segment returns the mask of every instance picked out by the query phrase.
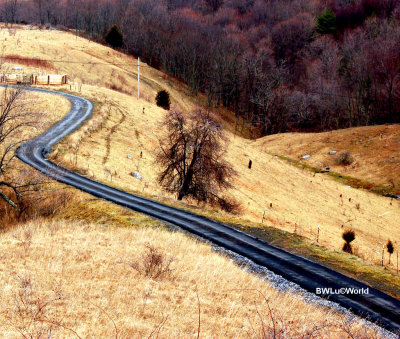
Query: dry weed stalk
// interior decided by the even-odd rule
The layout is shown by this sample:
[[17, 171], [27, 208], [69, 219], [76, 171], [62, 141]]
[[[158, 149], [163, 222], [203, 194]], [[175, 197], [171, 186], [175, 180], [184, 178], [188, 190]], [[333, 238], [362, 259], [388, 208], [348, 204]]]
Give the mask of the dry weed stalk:
[[60, 330], [65, 330], [73, 334], [78, 338], [81, 338], [76, 331], [64, 325], [57, 311], [57, 306], [62, 299], [61, 294], [55, 293], [54, 298], [40, 294], [36, 289], [29, 273], [25, 273], [23, 276], [17, 275], [16, 278], [18, 282], [19, 288], [14, 297], [14, 306], [12, 310], [7, 316], [7, 321], [10, 327], [17, 331], [23, 338], [52, 338]]
[[170, 267], [174, 260], [174, 257], [168, 257], [158, 249], [150, 244], [145, 244], [146, 252], [142, 254], [139, 260], [132, 260], [127, 264], [141, 275], [148, 277], [154, 280], [166, 278], [171, 276], [173, 271]]

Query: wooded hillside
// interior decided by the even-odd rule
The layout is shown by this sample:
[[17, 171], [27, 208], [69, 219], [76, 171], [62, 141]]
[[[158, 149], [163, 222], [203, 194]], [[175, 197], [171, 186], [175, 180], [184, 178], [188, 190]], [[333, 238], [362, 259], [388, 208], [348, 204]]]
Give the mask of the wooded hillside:
[[146, 62], [186, 82], [193, 94], [204, 92], [212, 105], [222, 104], [252, 123], [258, 133], [262, 135], [292, 130], [315, 131], [400, 121], [400, 4], [398, 0], [170, 0], [87, 0], [83, 2], [75, 0], [9, 0], [2, 3], [2, 20], [6, 22], [35, 23], [73, 29], [80, 33], [101, 41], [115, 23], [123, 33], [123, 48], [133, 55], [142, 57]]

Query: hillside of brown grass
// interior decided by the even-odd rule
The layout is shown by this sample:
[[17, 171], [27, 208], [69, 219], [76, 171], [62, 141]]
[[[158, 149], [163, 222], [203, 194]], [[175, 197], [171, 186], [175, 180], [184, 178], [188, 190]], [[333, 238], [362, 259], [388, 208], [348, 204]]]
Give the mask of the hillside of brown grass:
[[[197, 336], [211, 338], [245, 337], [258, 338], [269, 336], [297, 338], [303, 337], [332, 338], [356, 337], [363, 338], [379, 338], [384, 336], [370, 327], [337, 311], [306, 302], [300, 293], [294, 295], [276, 291], [266, 282], [244, 271], [226, 257], [216, 253], [207, 245], [191, 239], [180, 233], [172, 233], [163, 229], [139, 228], [119, 228], [112, 225], [97, 225], [78, 222], [46, 221], [37, 220], [17, 227], [0, 235], [0, 280], [2, 284], [0, 308], [0, 332], [4, 338], [49, 336], [60, 338], [88, 337], [103, 338], [109, 337], [128, 338], [151, 337], [185, 338]], [[151, 265], [151, 259], [162, 257], [160, 265]], [[154, 255], [149, 257], [149, 247]]]
[[[274, 135], [262, 138], [258, 141], [259, 145], [273, 153], [287, 156], [299, 161], [305, 155], [312, 155], [309, 159], [304, 162], [318, 168], [330, 167], [333, 171], [357, 178], [361, 180], [385, 187], [400, 195], [400, 125], [382, 125], [378, 126], [359, 127], [321, 133], [287, 133]], [[354, 161], [348, 167], [338, 163], [336, 159], [339, 153], [349, 151]], [[330, 155], [329, 151], [336, 151], [337, 155]]]
[[[201, 333], [209, 337], [246, 335], [258, 337], [265, 327], [270, 331], [268, 306], [259, 292], [244, 290], [250, 288], [262, 291], [280, 323], [285, 325], [288, 336], [308, 335], [308, 327], [322, 325], [316, 336], [345, 337], [342, 318], [291, 296], [283, 296], [252, 276], [240, 270], [226, 259], [210, 252], [210, 247], [178, 235], [156, 230], [137, 228], [149, 224], [149, 218], [110, 205], [79, 193], [76, 201], [65, 196], [64, 202], [73, 201], [67, 209], [53, 207], [47, 215], [52, 219], [68, 218], [73, 221], [33, 222], [1, 235], [1, 261], [13, 265], [3, 267], [3, 281], [7, 282], [1, 312], [9, 315], [3, 329], [15, 334], [21, 321], [25, 324], [31, 315], [23, 311], [21, 316], [15, 300], [32, 287], [31, 297], [50, 302], [48, 317], [59, 314], [65, 327], [60, 336], [69, 337], [74, 331], [85, 336], [112, 336], [116, 328], [127, 337], [137, 336], [196, 336], [198, 328], [198, 301], [201, 307]], [[17, 30], [15, 35], [9, 35], [8, 30], [0, 30], [5, 53], [51, 60], [58, 73], [68, 73], [71, 77], [71, 86], [64, 86], [62, 90], [70, 90], [95, 101], [95, 116], [79, 130], [61, 142], [52, 155], [55, 160], [106, 183], [141, 194], [145, 194], [174, 204], [174, 197], [166, 195], [158, 186], [156, 178], [159, 169], [154, 162], [154, 151], [164, 130], [160, 124], [166, 112], [153, 104], [156, 92], [164, 87], [171, 93], [172, 105], [188, 111], [204, 99], [189, 96], [184, 86], [151, 68], [142, 67], [141, 98], [136, 99], [136, 59], [68, 33], [55, 31]], [[400, 203], [363, 191], [344, 186], [327, 177], [315, 176], [272, 155], [270, 149], [263, 144], [263, 139], [254, 141], [235, 136], [227, 129], [226, 134], [228, 141], [226, 156], [239, 174], [233, 181], [234, 188], [228, 192], [241, 204], [240, 216], [217, 212], [223, 222], [260, 225], [265, 210], [264, 229], [272, 227], [302, 236], [315, 246], [318, 224], [320, 228], [319, 247], [339, 252], [344, 242], [341, 237], [343, 230], [350, 228], [356, 230], [355, 252], [365, 263], [379, 265], [380, 257], [375, 253], [390, 237], [397, 249], [400, 244]], [[154, 279], [144, 278], [132, 267], [123, 263], [146, 252], [146, 241], [175, 259], [172, 265], [174, 275], [161, 283]], [[359, 336], [374, 336], [368, 329], [358, 324], [351, 326]], [[205, 208], [199, 212], [211, 215], [215, 212], [208, 206], [199, 206]], [[137, 180], [130, 174], [135, 170], [141, 173], [143, 180]], [[45, 104], [51, 113], [56, 102], [51, 100]], [[122, 220], [129, 229], [114, 228]], [[42, 70], [24, 65], [26, 72]], [[54, 300], [57, 291], [62, 291], [63, 298]], [[253, 169], [247, 169], [248, 160], [253, 159]], [[76, 223], [75, 219], [83, 219], [90, 224]], [[60, 288], [53, 291], [57, 281], [62, 281]], [[9, 69], [13, 64], [6, 63], [2, 66]], [[390, 270], [396, 266], [393, 259]], [[185, 200], [192, 205], [196, 202]]]
[[[365, 191], [345, 186], [325, 176], [316, 176], [311, 172], [297, 168], [269, 153], [268, 149], [259, 141], [246, 140], [226, 132], [229, 141], [226, 157], [233, 165], [239, 176], [233, 179], [234, 188], [227, 193], [241, 203], [241, 218], [260, 223], [266, 207], [265, 226], [277, 227], [288, 232], [295, 232], [315, 242], [319, 224], [321, 233], [318, 244], [334, 250], [340, 250], [343, 244], [342, 235], [343, 230], [350, 228], [356, 231], [355, 247], [358, 255], [367, 262], [379, 264], [380, 259], [376, 252], [390, 237], [395, 243], [395, 247], [399, 246], [400, 230], [396, 220], [400, 219], [400, 203]], [[79, 144], [78, 161], [80, 168], [97, 179], [127, 190], [156, 196], [174, 198], [162, 191], [157, 182], [158, 167], [155, 163], [155, 149], [158, 145], [158, 137], [164, 132], [161, 123], [165, 111], [152, 104], [110, 90], [102, 89], [102, 94], [108, 102], [107, 107], [95, 114], [92, 124], [97, 125], [96, 119], [103, 121], [102, 126], [87, 138], [90, 123], [80, 131], [67, 138], [64, 144], [60, 144], [58, 152], [63, 158], [66, 165], [75, 163], [76, 154], [70, 146], [82, 139]], [[84, 86], [82, 94], [93, 99], [101, 99], [95, 87]], [[130, 174], [135, 171], [139, 171], [144, 179], [138, 180]], [[253, 167], [250, 171], [247, 166], [249, 159], [253, 159]]]
[[[53, 124], [60, 120], [70, 109], [70, 105], [69, 101], [62, 97], [53, 95], [27, 91], [23, 91], [17, 100], [16, 105], [19, 109], [23, 110], [25, 114], [32, 114], [30, 120], [34, 121], [31, 127], [25, 127], [6, 139], [0, 146], [0, 154], [4, 154], [5, 147], [33, 137], [43, 132]], [[28, 178], [37, 178], [36, 182], [40, 183], [44, 180], [38, 172], [14, 158], [6, 172], [0, 174], [0, 180], [8, 182], [13, 181], [19, 185]], [[8, 204], [4, 203], [3, 199], [0, 199], [0, 231], [11, 222], [15, 222], [16, 215]], [[32, 190], [25, 198], [34, 201], [38, 199], [41, 194]], [[1, 191], [9, 196], [12, 200], [16, 199], [11, 190], [2, 185]], [[7, 89], [0, 87], [0, 98], [4, 97], [4, 91], [11, 91], [14, 89]], [[26, 214], [23, 214], [19, 217], [24, 218]]]
[[[97, 102], [97, 109], [93, 119], [58, 147], [59, 159], [70, 165], [77, 163], [82, 170], [99, 180], [133, 191], [161, 197], [168, 197], [158, 186], [156, 179], [159, 170], [154, 162], [154, 150], [158, 145], [158, 138], [164, 131], [160, 124], [166, 112], [153, 104], [158, 89], [165, 88], [170, 92], [172, 104], [181, 109], [191, 110], [202, 99], [188, 96], [185, 87], [169, 78], [164, 74], [146, 66], [142, 67], [141, 100], [136, 98], [137, 60], [109, 48], [65, 32], [54, 31], [18, 30], [14, 36], [8, 36], [7, 30], [1, 30], [5, 43], [5, 53], [9, 53], [60, 61], [54, 63], [59, 73], [68, 73], [74, 83], [83, 82], [80, 94]], [[397, 248], [400, 244], [400, 230], [397, 220], [400, 220], [400, 203], [374, 194], [342, 185], [325, 176], [320, 176], [295, 167], [270, 154], [275, 150], [267, 144], [268, 138], [286, 138], [286, 134], [253, 141], [236, 136], [227, 129], [226, 136], [229, 141], [226, 156], [239, 174], [233, 181], [234, 189], [228, 192], [241, 204], [241, 218], [260, 223], [266, 207], [265, 225], [297, 233], [315, 242], [319, 224], [320, 228], [319, 244], [333, 250], [340, 250], [343, 244], [342, 231], [350, 228], [356, 231], [355, 249], [358, 256], [370, 263], [379, 264], [380, 259], [376, 252], [390, 238]], [[381, 136], [388, 144], [387, 157], [390, 149], [395, 154], [395, 133], [387, 132]], [[331, 132], [350, 144], [355, 139], [350, 137], [354, 130]], [[369, 164], [381, 161], [374, 158], [379, 151], [363, 153], [362, 159]], [[396, 174], [395, 162], [388, 162], [390, 167], [379, 175], [383, 177]], [[381, 166], [371, 165], [370, 175], [377, 177]], [[130, 174], [134, 171], [139, 171], [144, 180], [137, 180]], [[253, 159], [253, 168], [249, 171], [247, 167], [249, 159]], [[394, 126], [389, 131], [397, 131], [398, 127]], [[381, 139], [377, 136], [374, 143]], [[78, 89], [72, 85], [71, 90]]]

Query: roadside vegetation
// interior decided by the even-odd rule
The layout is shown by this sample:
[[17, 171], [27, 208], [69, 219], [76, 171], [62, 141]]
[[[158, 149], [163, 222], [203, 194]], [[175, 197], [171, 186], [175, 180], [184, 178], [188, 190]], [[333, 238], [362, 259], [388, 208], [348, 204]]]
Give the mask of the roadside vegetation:
[[163, 120], [162, 125], [166, 127], [166, 132], [159, 139], [159, 147], [155, 157], [155, 162], [160, 169], [157, 182], [168, 192], [177, 195], [177, 200], [181, 200], [185, 197], [195, 199], [198, 203], [202, 202], [217, 206], [229, 212], [233, 212], [238, 204], [227, 197], [222, 196], [225, 190], [234, 187], [230, 184], [236, 172], [232, 169], [232, 165], [225, 161], [224, 156], [226, 149], [222, 126], [217, 122], [212, 112], [198, 108], [189, 114], [174, 110], [168, 111]]

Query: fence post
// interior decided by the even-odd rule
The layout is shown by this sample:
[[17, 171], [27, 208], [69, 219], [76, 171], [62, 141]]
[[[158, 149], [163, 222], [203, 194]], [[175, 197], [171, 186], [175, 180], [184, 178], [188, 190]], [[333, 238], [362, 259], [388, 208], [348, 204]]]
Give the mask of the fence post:
[[262, 222], [263, 224], [264, 220], [266, 212], [266, 208], [264, 208], [264, 210], [262, 218]]

